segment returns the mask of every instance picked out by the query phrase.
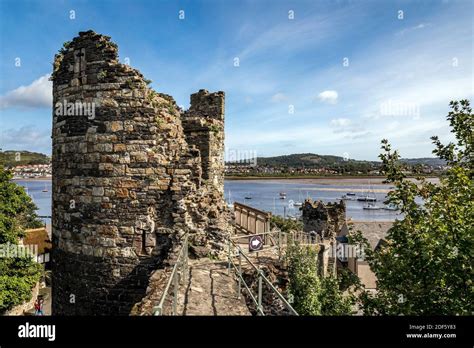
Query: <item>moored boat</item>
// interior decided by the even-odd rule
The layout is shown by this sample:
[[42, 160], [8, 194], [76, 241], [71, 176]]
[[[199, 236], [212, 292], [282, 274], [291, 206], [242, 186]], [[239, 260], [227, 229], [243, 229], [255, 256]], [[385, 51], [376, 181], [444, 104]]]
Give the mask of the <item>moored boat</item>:
[[366, 196], [361, 196], [357, 197], [357, 201], [368, 202], [376, 202], [377, 200], [375, 196], [364, 195]]
[[365, 210], [380, 210], [383, 209], [378, 206], [374, 204], [370, 203], [367, 204], [367, 205], [362, 208]]

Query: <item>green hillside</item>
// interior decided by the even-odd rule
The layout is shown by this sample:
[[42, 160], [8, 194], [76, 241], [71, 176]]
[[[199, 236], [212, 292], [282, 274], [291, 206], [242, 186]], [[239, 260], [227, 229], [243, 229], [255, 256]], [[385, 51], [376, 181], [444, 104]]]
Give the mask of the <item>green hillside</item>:
[[[286, 168], [323, 168], [335, 170], [339, 172], [361, 172], [365, 174], [373, 170], [378, 170], [381, 165], [381, 161], [370, 161], [347, 159], [339, 156], [327, 155], [321, 155], [310, 153], [305, 153], [301, 154], [295, 154], [270, 157], [257, 157], [257, 165], [261, 167]], [[445, 162], [436, 158], [417, 158], [413, 159], [402, 159], [399, 161], [409, 168], [415, 166], [431, 166], [435, 167], [445, 165]]]
[[295, 154], [272, 157], [260, 157], [257, 159], [257, 163], [262, 166], [289, 167], [300, 167], [317, 168], [337, 166], [354, 165], [370, 166], [378, 164], [377, 162], [361, 161], [350, 159], [345, 159], [342, 157], [330, 155], [321, 155], [309, 153], [302, 154]]
[[[4, 151], [0, 152], [0, 164], [4, 167], [11, 167], [20, 165], [43, 164], [47, 164], [51, 162], [50, 157], [44, 154], [40, 153], [25, 151], [18, 151], [10, 150], [8, 151]], [[16, 154], [19, 153], [19, 156]]]

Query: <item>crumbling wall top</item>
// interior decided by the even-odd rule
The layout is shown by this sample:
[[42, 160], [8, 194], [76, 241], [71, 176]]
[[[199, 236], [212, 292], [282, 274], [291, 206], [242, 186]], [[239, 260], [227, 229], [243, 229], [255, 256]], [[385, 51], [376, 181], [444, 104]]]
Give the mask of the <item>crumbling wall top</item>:
[[192, 117], [197, 117], [215, 119], [220, 121], [224, 121], [224, 107], [225, 93], [222, 91], [211, 93], [204, 89], [202, 89], [197, 92], [191, 95], [191, 103], [188, 114], [187, 112], [185, 116]]

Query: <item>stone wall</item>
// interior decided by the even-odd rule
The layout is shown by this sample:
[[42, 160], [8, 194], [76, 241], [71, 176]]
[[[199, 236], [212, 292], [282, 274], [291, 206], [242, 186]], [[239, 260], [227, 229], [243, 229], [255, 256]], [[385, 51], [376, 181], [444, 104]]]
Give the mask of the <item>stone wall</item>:
[[339, 203], [329, 203], [325, 204], [320, 201], [314, 202], [310, 199], [307, 199], [301, 208], [304, 227], [302, 228], [306, 232], [311, 232], [313, 231], [320, 235], [323, 239], [332, 240], [337, 236], [339, 232], [345, 224], [346, 210], [344, 201], [340, 201]]
[[181, 119], [186, 140], [189, 145], [195, 147], [199, 150], [201, 159], [200, 164], [200, 170], [202, 174], [201, 184], [196, 193], [194, 202], [191, 206], [190, 212], [195, 223], [195, 232], [191, 239], [192, 249], [194, 246], [205, 247], [211, 255], [213, 250], [222, 250], [230, 228], [229, 222], [233, 218], [224, 203], [224, 120], [225, 98], [224, 92], [211, 93], [203, 89], [191, 95], [189, 110], [183, 112]]
[[314, 202], [310, 199], [307, 199], [301, 208], [302, 212], [303, 228], [303, 232], [315, 232], [322, 238], [319, 244], [318, 259], [318, 270], [320, 275], [323, 276], [336, 273], [336, 260], [334, 252], [337, 244], [335, 239], [341, 230], [345, 226], [346, 212], [345, 202], [341, 200], [339, 203], [335, 202], [326, 204], [320, 201]]
[[52, 77], [53, 85], [53, 200], [52, 308], [53, 314], [124, 314], [128, 314], [133, 305], [144, 296], [151, 273], [170, 264], [184, 234], [190, 232], [201, 245], [219, 249], [228, 230], [223, 193], [223, 145], [224, 92], [211, 93], [203, 90], [191, 96], [191, 109], [184, 113], [170, 96], [152, 91], [140, 71], [118, 62], [117, 47], [107, 36], [88, 31], [80, 33], [56, 55]]

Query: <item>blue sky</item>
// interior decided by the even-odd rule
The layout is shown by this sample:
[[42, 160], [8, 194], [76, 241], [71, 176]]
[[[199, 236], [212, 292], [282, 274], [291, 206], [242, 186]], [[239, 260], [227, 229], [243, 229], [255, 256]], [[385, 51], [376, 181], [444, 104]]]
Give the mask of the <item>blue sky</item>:
[[[226, 147], [233, 150], [254, 151], [263, 156], [308, 152], [372, 160], [377, 159], [381, 138], [388, 138], [404, 157], [432, 157], [430, 135], [439, 135], [443, 141], [451, 140], [446, 118], [450, 99], [473, 98], [473, 2], [448, 0], [386, 1], [232, 1], [124, 1], [120, 0], [72, 1], [42, 1], [0, 0], [0, 148], [18, 149], [50, 153], [51, 103], [51, 85], [48, 79], [54, 54], [80, 31], [91, 29], [111, 37], [119, 46], [119, 56], [123, 63], [126, 58], [150, 80], [156, 91], [170, 94], [186, 109], [189, 105], [189, 95], [202, 88], [226, 91]], [[179, 19], [179, 10], [184, 10], [185, 19]], [[290, 20], [289, 11], [293, 11], [295, 17]], [[70, 18], [71, 10], [75, 12], [75, 19]]]

